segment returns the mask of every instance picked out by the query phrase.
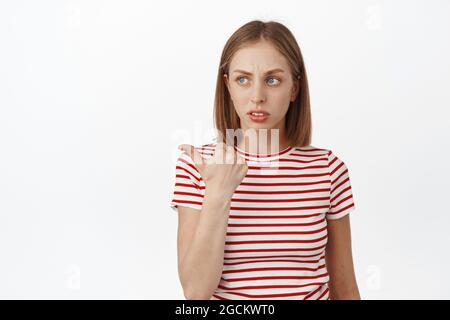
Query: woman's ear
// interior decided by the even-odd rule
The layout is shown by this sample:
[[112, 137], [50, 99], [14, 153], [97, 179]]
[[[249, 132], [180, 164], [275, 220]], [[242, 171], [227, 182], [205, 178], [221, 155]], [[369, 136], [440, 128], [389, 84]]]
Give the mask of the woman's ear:
[[225, 85], [228, 89], [229, 92], [229, 84], [228, 77], [226, 73], [224, 73], [223, 76], [223, 78]]

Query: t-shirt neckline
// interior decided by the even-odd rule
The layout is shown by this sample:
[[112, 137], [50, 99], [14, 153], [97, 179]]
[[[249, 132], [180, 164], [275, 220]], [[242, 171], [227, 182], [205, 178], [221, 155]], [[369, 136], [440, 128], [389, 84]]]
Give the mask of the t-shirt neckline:
[[273, 153], [262, 154], [252, 153], [247, 152], [236, 146], [234, 146], [235, 150], [237, 151], [240, 156], [247, 160], [256, 161], [273, 161], [285, 157], [295, 150], [294, 146], [289, 146], [279, 152]]

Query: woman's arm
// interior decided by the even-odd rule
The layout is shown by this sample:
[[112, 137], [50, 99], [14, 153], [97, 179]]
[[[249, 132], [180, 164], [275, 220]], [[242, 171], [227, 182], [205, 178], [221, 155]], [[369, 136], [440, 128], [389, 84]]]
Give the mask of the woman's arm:
[[229, 212], [231, 200], [223, 196], [221, 192], [215, 188], [210, 188], [206, 187], [205, 194], [201, 211], [190, 208], [179, 206], [178, 249], [178, 270], [181, 283], [186, 299], [200, 299], [205, 300], [210, 298], [219, 284], [223, 266], [225, 239], [227, 229]]
[[356, 280], [353, 263], [351, 241], [351, 232], [349, 214], [339, 219], [332, 220], [332, 219], [327, 220], [328, 228], [328, 242], [326, 248], [326, 264], [330, 278], [330, 300], [359, 300], [361, 299]]
[[[180, 149], [185, 150], [194, 162], [205, 184], [205, 192], [201, 210], [179, 206], [178, 260], [179, 275], [186, 299], [210, 299], [218, 285], [222, 274], [226, 234], [228, 226], [228, 220], [232, 197], [235, 191], [247, 173], [248, 169], [245, 159], [236, 153], [233, 147], [221, 142], [216, 144], [213, 157], [206, 159], [191, 145], [181, 145]], [[188, 212], [193, 210], [197, 212]]]

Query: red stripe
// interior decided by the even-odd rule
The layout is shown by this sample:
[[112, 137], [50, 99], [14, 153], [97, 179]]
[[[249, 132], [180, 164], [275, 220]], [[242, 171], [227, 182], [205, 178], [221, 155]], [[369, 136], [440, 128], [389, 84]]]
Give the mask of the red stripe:
[[330, 205], [326, 205], [322, 206], [311, 206], [291, 207], [234, 207], [230, 206], [230, 210], [236, 210], [249, 211], [253, 210], [258, 211], [265, 211], [286, 210], [307, 210], [324, 209], [328, 209]]
[[181, 170], [187, 173], [198, 182], [202, 180], [200, 176], [200, 178], [197, 177], [188, 170], [185, 168], [178, 166], [176, 166], [177, 171], [178, 170]]
[[250, 261], [246, 261], [231, 263], [224, 263], [224, 265], [230, 265], [247, 264], [251, 263], [251, 264], [255, 263], [266, 262], [285, 262], [304, 263], [309, 263], [313, 264], [317, 263], [325, 257], [323, 254], [319, 259], [315, 260], [309, 260], [311, 261], [305, 260], [298, 260], [278, 259], [270, 259], [264, 260]]
[[[287, 162], [304, 163], [310, 163], [318, 161], [328, 161], [328, 159], [326, 158], [319, 158], [311, 160], [304, 160], [288, 158], [284, 158], [282, 159], [278, 159], [275, 161], [280, 162]], [[299, 154], [294, 154], [293, 152], [292, 156], [296, 156]]]
[[[286, 194], [305, 193], [328, 192], [330, 191], [330, 188], [324, 188], [320, 189], [301, 190], [285, 191], [261, 191], [239, 190], [235, 190], [235, 194]], [[262, 186], [260, 187], [267, 186], [285, 186], [294, 185], [298, 186], [312, 184], [316, 184], [316, 182], [306, 183], [246, 183], [242, 182], [239, 186]], [[319, 184], [326, 183], [330, 183], [330, 180], [320, 181]], [[199, 189], [205, 189], [205, 186], [198, 186]]]
[[337, 159], [337, 157], [333, 154], [332, 153], [330, 150], [328, 153], [328, 159], [330, 159], [330, 156], [333, 155], [333, 159], [332, 159], [330, 163], [329, 161], [329, 166], [331, 167]]
[[249, 171], [250, 170], [255, 170], [257, 171], [262, 170], [260, 171], [269, 170], [304, 170], [315, 169], [326, 168], [329, 166], [327, 165], [318, 165], [314, 166], [299, 167], [285, 166], [248, 166]]
[[[330, 201], [332, 204], [335, 200], [346, 192], [350, 190], [352, 188], [349, 186], [346, 188], [345, 188], [339, 193], [333, 196], [330, 200]], [[351, 197], [351, 193], [350, 191], [350, 195]]]
[[192, 201], [184, 200], [180, 200], [176, 199], [178, 200], [173, 200], [174, 203], [177, 203], [181, 205], [182, 204], [193, 204], [200, 205], [201, 207], [202, 203], [203, 202]]
[[[329, 173], [332, 175], [342, 167], [344, 166], [344, 162], [340, 162], [339, 165], [338, 165]], [[334, 158], [330, 164], [328, 165], [330, 166], [335, 162], [337, 158]], [[346, 170], [340, 174], [340, 176], [346, 173], [348, 171]]]
[[256, 298], [254, 299], [263, 298], [269, 298], [284, 297], [293, 296], [304, 295], [308, 293], [309, 292], [299, 292], [291, 293], [273, 294], [253, 295], [243, 293], [231, 292], [227, 292], [229, 291], [225, 292], [224, 293], [237, 295], [249, 298]]
[[221, 285], [217, 287], [224, 290], [237, 290], [266, 289], [271, 289], [276, 288], [274, 289], [281, 288], [299, 288], [306, 287], [314, 285], [322, 285], [327, 283], [319, 282], [315, 282], [311, 283], [302, 285], [270, 285], [252, 286], [248, 286], [232, 287], [228, 287]]
[[225, 256], [224, 259], [225, 260], [247, 259], [252, 259], [271, 258], [278, 258], [283, 257], [290, 258], [288, 257], [303, 258], [316, 257], [323, 254], [323, 252], [321, 252], [317, 254], [307, 255], [275, 255], [269, 256], [271, 255], [259, 256], [254, 256], [234, 257], [229, 257]]
[[306, 177], [304, 178], [311, 177], [319, 177], [328, 175], [328, 173], [319, 173], [315, 174], [303, 174], [287, 175], [289, 174], [283, 175], [274, 174], [276, 175], [253, 174], [247, 174], [246, 177], [249, 178], [301, 178]]
[[292, 239], [286, 240], [259, 240], [239, 241], [226, 241], [225, 244], [228, 245], [232, 245], [253, 244], [262, 244], [283, 243], [314, 243], [319, 242], [327, 238], [327, 235], [324, 236], [319, 238], [314, 239], [296, 240]]
[[300, 267], [276, 267], [256, 268], [241, 269], [231, 270], [226, 270], [222, 271], [222, 274], [226, 274], [239, 273], [248, 272], [269, 271], [296, 271], [294, 270], [303, 271], [317, 271], [317, 270], [325, 268], [325, 264], [321, 265], [316, 268]]
[[316, 222], [306, 223], [299, 223], [291, 224], [287, 223], [269, 224], [234, 224], [228, 223], [228, 226], [231, 227], [272, 227], [285, 226], [289, 227], [294, 226], [309, 226], [319, 224], [326, 220], [324, 219], [323, 219]]
[[324, 213], [316, 213], [318, 214], [300, 215], [252, 215], [237, 215], [231, 214], [230, 213], [229, 218], [238, 219], [249, 219], [260, 218], [264, 219], [269, 218], [279, 219], [284, 218], [307, 218], [316, 217], [321, 215]]
[[[309, 263], [308, 261], [294, 260], [276, 259], [271, 259], [267, 260], [263, 260], [251, 261], [247, 261], [231, 263], [223, 263], [223, 265], [230, 265], [249, 264], [249, 263], [251, 264], [263, 262], [283, 262], [302, 263]], [[311, 261], [312, 264], [316, 263], [316, 261]]]
[[329, 292], [329, 288], [325, 288], [327, 289], [319, 296], [317, 300], [321, 300], [323, 296], [324, 296]]
[[311, 292], [306, 296], [305, 297], [304, 299], [306, 300], [312, 296], [316, 293], [321, 290], [322, 286], [319, 287], [315, 290]]
[[306, 149], [303, 147], [297, 147], [297, 150], [304, 152], [308, 152], [323, 151], [329, 151], [326, 149], [318, 148], [310, 146], [312, 147], [308, 149]]
[[271, 224], [240, 224], [228, 223], [228, 226], [231, 227], [269, 227], [288, 226], [309, 226], [319, 224], [325, 221], [325, 219], [321, 219], [321, 220], [315, 222], [307, 223], [297, 223], [291, 224], [287, 223]]
[[334, 184], [336, 183], [338, 179], [334, 180], [334, 182], [332, 182], [332, 186], [331, 191], [332, 193], [337, 189], [344, 184], [349, 181], [349, 180], [348, 176], [346, 179], [341, 182], [337, 185]]
[[296, 157], [313, 158], [322, 157], [325, 155], [321, 154], [305, 154], [297, 153], [293, 153], [289, 156]]
[[189, 176], [180, 174], [176, 174], [176, 178], [181, 178], [188, 179], [189, 181], [190, 177]]
[[176, 182], [175, 187], [185, 187], [194, 188], [200, 190], [200, 188], [194, 183], [190, 184], [178, 183], [177, 183]]
[[179, 158], [179, 161], [186, 164], [187, 165], [191, 168], [197, 173], [200, 174], [198, 170], [195, 165], [194, 165], [190, 163], [184, 159], [183, 158]]
[[226, 235], [229, 236], [238, 236], [257, 235], [282, 235], [290, 234], [288, 235], [297, 234], [310, 234], [319, 233], [327, 229], [327, 226], [324, 227], [316, 230], [306, 231], [286, 231], [266, 232], [227, 232]]
[[313, 251], [318, 250], [323, 248], [327, 245], [326, 244], [321, 246], [312, 248], [273, 248], [253, 249], [248, 249], [228, 250], [224, 250], [225, 253], [229, 253], [248, 252], [274, 252], [297, 251]]
[[345, 207], [344, 207], [341, 209], [334, 212], [329, 212], [326, 214], [330, 215], [337, 214], [342, 212], [354, 206], [354, 203], [353, 203], [349, 205]]
[[263, 203], [268, 202], [266, 203], [279, 202], [301, 202], [312, 201], [325, 200], [329, 200], [329, 197], [318, 197], [314, 198], [304, 198], [284, 199], [235, 199], [231, 199], [232, 202], [250, 202]]
[[350, 199], [352, 199], [352, 195], [351, 194], [346, 197], [342, 199], [338, 202], [332, 205], [331, 204], [331, 208], [335, 208], [339, 206], [340, 204], [345, 202]]
[[268, 280], [294, 280], [311, 279], [315, 279], [323, 277], [327, 277], [329, 276], [327, 272], [325, 272], [325, 273], [317, 275], [311, 276], [272, 276], [254, 277], [234, 278], [224, 279], [226, 278], [220, 278], [223, 280], [227, 282], [247, 281]]
[[185, 192], [175, 191], [174, 194], [176, 195], [180, 195], [193, 196], [203, 198], [203, 195], [200, 195], [195, 193]]
[[[236, 189], [235, 194], [273, 194], [271, 195], [278, 194], [295, 194], [308, 193], [329, 192], [331, 188], [322, 188], [320, 189], [299, 190], [279, 191], [274, 190], [272, 191], [264, 191], [237, 190]], [[299, 185], [306, 185], [307, 183], [274, 183], [269, 184], [261, 183], [241, 183], [240, 186], [256, 186], [260, 187], [265, 186], [278, 186]], [[319, 183], [330, 183], [330, 180], [326, 180], [321, 182]], [[309, 183], [307, 184], [312, 184], [314, 183]]]

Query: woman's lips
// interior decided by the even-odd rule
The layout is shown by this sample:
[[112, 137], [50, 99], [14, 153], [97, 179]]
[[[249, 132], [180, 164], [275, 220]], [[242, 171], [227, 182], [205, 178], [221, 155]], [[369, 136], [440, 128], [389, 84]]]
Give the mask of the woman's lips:
[[248, 113], [248, 115], [251, 120], [255, 122], [263, 122], [268, 119], [268, 118], [270, 115], [266, 113], [260, 114], [262, 115], [257, 115], [250, 113]]

